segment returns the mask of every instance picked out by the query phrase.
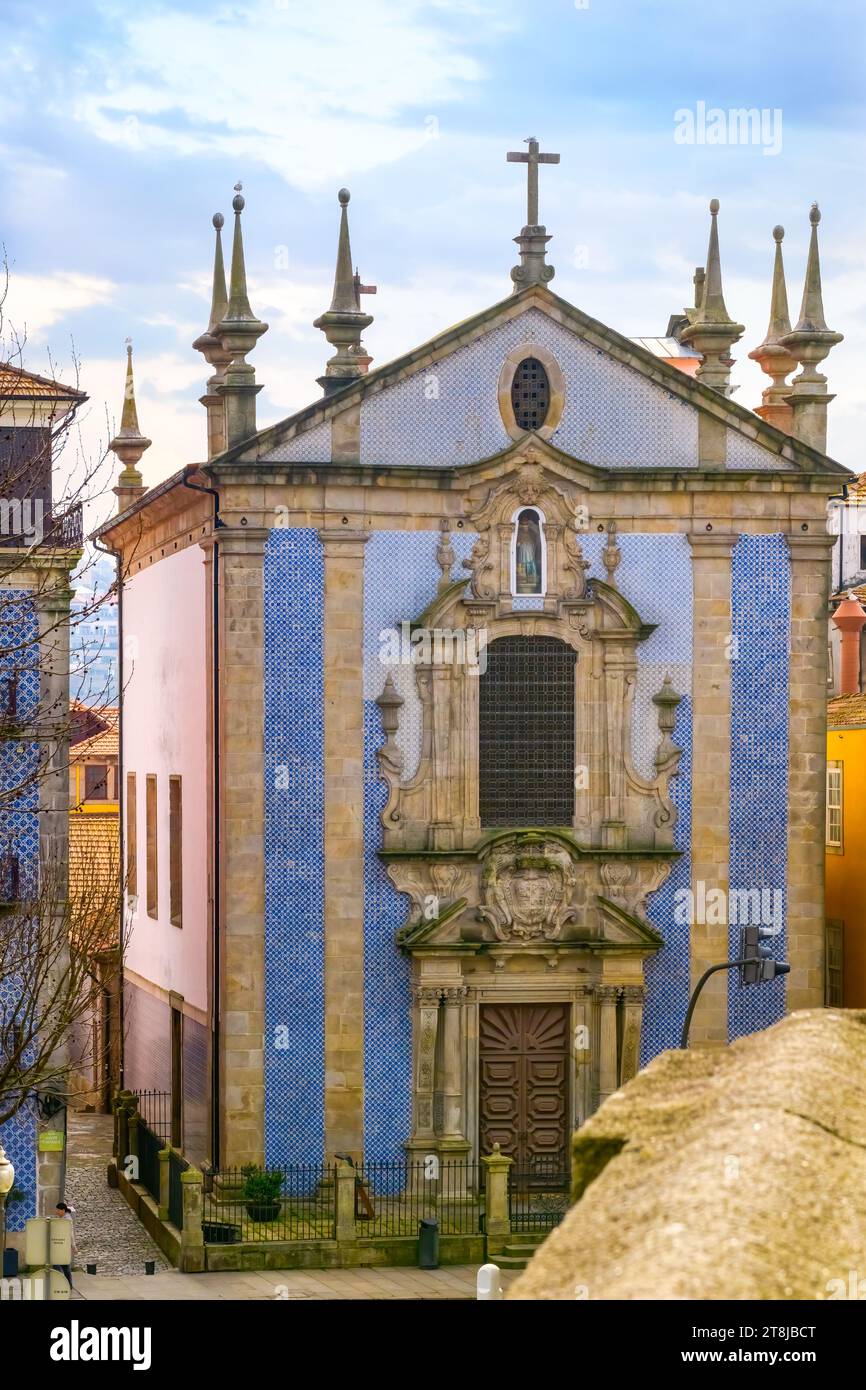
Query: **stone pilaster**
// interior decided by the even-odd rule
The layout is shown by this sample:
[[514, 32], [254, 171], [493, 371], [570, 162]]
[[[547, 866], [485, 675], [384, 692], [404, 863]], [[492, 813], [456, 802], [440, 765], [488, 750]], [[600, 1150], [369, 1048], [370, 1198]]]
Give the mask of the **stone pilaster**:
[[[731, 592], [731, 556], [735, 535], [697, 532], [691, 536], [693, 583], [693, 665], [692, 876], [693, 901], [703, 901], [697, 885], [727, 893], [729, 881], [730, 835], [729, 814], [732, 629]], [[727, 1042], [727, 975], [719, 971], [706, 984], [696, 1010], [690, 1033], [692, 1046], [721, 1046]], [[724, 920], [718, 923], [693, 922], [690, 929], [691, 951], [690, 989], [694, 987], [707, 967], [728, 959], [728, 929]]]
[[824, 1001], [824, 824], [826, 787], [827, 616], [832, 535], [801, 535], [787, 537], [791, 563], [791, 616], [789, 694], [789, 751], [787, 890], [788, 959], [792, 968], [787, 980], [787, 1009], [820, 1007]]
[[464, 1131], [463, 1058], [462, 1017], [468, 990], [465, 985], [445, 988], [443, 995], [443, 1044], [442, 1055], [443, 1131], [439, 1143], [440, 1150], [469, 1150]]
[[641, 1031], [644, 996], [645, 992], [643, 987], [638, 985], [629, 985], [622, 988], [622, 1038], [619, 1063], [619, 1080], [621, 1086], [636, 1075], [639, 1064]]
[[433, 1122], [433, 1102], [435, 1078], [435, 1064], [441, 991], [434, 988], [416, 987], [414, 991], [414, 1047], [414, 1094], [412, 1139], [407, 1147], [414, 1156], [428, 1152], [435, 1143], [435, 1134]]
[[222, 1149], [219, 1160], [224, 1167], [264, 1161], [264, 1014], [265, 1000], [264, 933], [264, 774], [263, 555], [268, 533], [265, 528], [235, 528], [219, 530], [220, 605], [221, 939], [220, 1080]]
[[617, 1004], [620, 992], [618, 987], [611, 985], [601, 985], [596, 988], [598, 1010], [599, 1046], [598, 1085], [598, 1099], [599, 1107], [617, 1088], [618, 1081], [617, 1052]]
[[325, 1153], [348, 1152], [357, 1160], [364, 1155], [364, 960], [363, 655], [364, 547], [369, 533], [341, 527], [319, 531], [324, 553], [324, 706], [325, 1054]]

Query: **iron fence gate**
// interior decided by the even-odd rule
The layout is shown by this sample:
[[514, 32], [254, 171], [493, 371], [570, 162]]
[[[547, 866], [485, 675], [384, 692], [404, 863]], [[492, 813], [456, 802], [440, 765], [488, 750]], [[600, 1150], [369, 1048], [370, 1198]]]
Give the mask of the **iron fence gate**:
[[552, 1230], [562, 1220], [569, 1206], [571, 1172], [558, 1161], [550, 1164], [537, 1163], [529, 1169], [512, 1166], [509, 1172], [509, 1211], [511, 1230], [517, 1232], [539, 1232]]

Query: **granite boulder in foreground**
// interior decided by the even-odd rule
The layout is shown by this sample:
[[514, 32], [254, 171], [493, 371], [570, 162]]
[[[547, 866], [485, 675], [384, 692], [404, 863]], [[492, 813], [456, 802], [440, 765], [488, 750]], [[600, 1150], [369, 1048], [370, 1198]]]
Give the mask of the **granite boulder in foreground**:
[[831, 1009], [794, 1013], [775, 1026], [718, 1051], [665, 1052], [602, 1106], [574, 1138], [574, 1205], [509, 1291], [509, 1299], [716, 1299], [809, 1300], [834, 1298], [866, 1295], [866, 1012]]

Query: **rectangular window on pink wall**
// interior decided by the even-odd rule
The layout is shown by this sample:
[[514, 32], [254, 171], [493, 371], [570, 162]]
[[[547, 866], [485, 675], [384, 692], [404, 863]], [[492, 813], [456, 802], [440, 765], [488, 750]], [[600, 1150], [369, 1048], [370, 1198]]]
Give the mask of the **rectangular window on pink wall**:
[[169, 780], [170, 886], [170, 921], [177, 927], [182, 927], [182, 780], [180, 776], [171, 776]]
[[146, 902], [147, 914], [155, 919], [158, 915], [158, 875], [157, 852], [157, 779], [155, 775], [147, 775], [146, 780]]
[[126, 780], [126, 840], [127, 862], [126, 866], [127, 892], [132, 898], [138, 894], [137, 868], [137, 802], [136, 779], [135, 773], [128, 773]]

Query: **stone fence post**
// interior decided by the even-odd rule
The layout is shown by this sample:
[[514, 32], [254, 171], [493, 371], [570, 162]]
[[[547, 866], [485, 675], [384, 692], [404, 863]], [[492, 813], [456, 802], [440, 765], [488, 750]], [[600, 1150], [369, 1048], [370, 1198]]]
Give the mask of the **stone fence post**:
[[347, 1161], [339, 1160], [336, 1167], [336, 1240], [354, 1241], [356, 1237], [355, 1220], [355, 1194], [356, 1170]]
[[514, 1159], [501, 1153], [499, 1143], [494, 1145], [492, 1154], [481, 1157], [486, 1169], [486, 1208], [485, 1229], [487, 1235], [497, 1238], [507, 1237], [511, 1234], [508, 1190], [509, 1184], [509, 1171]]
[[125, 1168], [127, 1155], [135, 1158], [134, 1173], [134, 1180], [139, 1182], [139, 1173], [138, 1162], [140, 1153], [138, 1131], [140, 1117], [137, 1106], [128, 1113], [127, 1129], [128, 1133], [128, 1149], [123, 1161]]
[[122, 1090], [117, 1093], [114, 1106], [115, 1116], [115, 1155], [118, 1167], [124, 1170], [129, 1151], [129, 1134], [128, 1125], [130, 1110], [130, 1103], [134, 1104], [135, 1100], [133, 1093], [127, 1090]]
[[159, 1189], [158, 1216], [161, 1221], [167, 1221], [169, 1217], [170, 1158], [171, 1152], [170, 1146], [158, 1152], [159, 1168]]
[[202, 1272], [205, 1267], [205, 1255], [202, 1224], [202, 1172], [191, 1166], [181, 1174], [183, 1210], [183, 1228], [181, 1234], [179, 1269], [183, 1272]]

